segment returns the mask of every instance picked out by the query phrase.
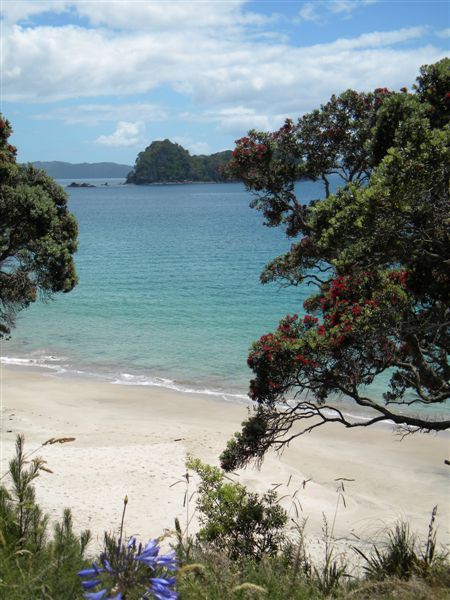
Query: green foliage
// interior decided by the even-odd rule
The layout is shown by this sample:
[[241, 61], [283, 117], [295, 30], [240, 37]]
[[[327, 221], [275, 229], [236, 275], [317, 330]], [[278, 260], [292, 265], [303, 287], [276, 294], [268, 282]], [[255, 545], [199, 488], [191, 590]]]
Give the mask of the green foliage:
[[277, 504], [277, 494], [271, 490], [261, 496], [248, 492], [246, 488], [240, 484], [226, 479], [221, 469], [203, 463], [197, 459], [189, 459], [187, 466], [198, 474], [200, 478], [196, 503], [200, 521], [202, 527], [197, 536], [199, 541], [226, 553], [233, 561], [248, 556], [259, 560], [264, 556], [276, 554], [283, 539], [285, 526], [287, 522], [287, 514], [282, 507]]
[[309, 576], [321, 592], [328, 596], [334, 592], [338, 591], [343, 585], [343, 583], [348, 576], [348, 565], [346, 559], [342, 556], [336, 556], [335, 546], [333, 538], [333, 532], [329, 527], [328, 522], [324, 514], [323, 520], [324, 558], [321, 564], [317, 565], [313, 564]]
[[[318, 291], [304, 303], [306, 317], [286, 316], [275, 332], [262, 336], [252, 346], [247, 363], [254, 373], [249, 395], [257, 403], [253, 413], [222, 455], [222, 467], [233, 470], [254, 458], [261, 460], [269, 447], [279, 449], [297, 435], [333, 420], [348, 427], [367, 426], [387, 418], [408, 431], [448, 430], [450, 422], [435, 411], [416, 413], [415, 405], [440, 407], [443, 412], [450, 395], [448, 353], [450, 346], [449, 316], [450, 284], [449, 188], [450, 160], [449, 95], [450, 63], [448, 59], [421, 69], [416, 93], [410, 95], [405, 89], [397, 94], [381, 87], [369, 95], [348, 91], [294, 123], [290, 120], [274, 134], [253, 131], [238, 141], [229, 170], [257, 195], [252, 205], [263, 212], [268, 226], [284, 226], [288, 236], [296, 238], [289, 252], [268, 263], [261, 277], [263, 283], [277, 281], [284, 285], [313, 284]], [[325, 183], [325, 198], [304, 205], [294, 192], [294, 185], [300, 174]], [[369, 421], [354, 420], [343, 413], [336, 398], [345, 398], [369, 410]], [[381, 375], [390, 385], [382, 398], [370, 395], [367, 388]], [[330, 195], [329, 175], [338, 173], [345, 185]], [[301, 419], [306, 426], [292, 435], [291, 427]]]
[[448, 563], [448, 554], [436, 551], [436, 534], [434, 526], [437, 509], [435, 506], [432, 512], [426, 546], [422, 551], [417, 537], [410, 532], [409, 524], [404, 522], [397, 523], [394, 528], [388, 531], [384, 545], [374, 545], [371, 555], [367, 555], [359, 549], [353, 548], [365, 561], [364, 569], [369, 579], [382, 580], [388, 578], [409, 579], [414, 576], [426, 579], [443, 578], [450, 580], [450, 567]]
[[14, 324], [16, 313], [36, 300], [40, 294], [46, 295], [58, 292], [69, 292], [77, 283], [73, 257], [77, 247], [77, 224], [75, 218], [67, 211], [67, 197], [63, 189], [54, 182], [44, 171], [40, 171], [31, 166], [17, 165], [16, 160], [16, 149], [7, 142], [12, 131], [9, 122], [0, 115], [0, 338], [9, 334], [11, 328]]
[[319, 599], [325, 597], [312, 582], [307, 581], [294, 563], [290, 562], [281, 556], [266, 557], [258, 561], [244, 557], [238, 562], [230, 560], [224, 553], [218, 553], [208, 549], [197, 549], [192, 557], [193, 562], [182, 568], [177, 580], [177, 587], [181, 600], [228, 600], [232, 599], [241, 600], [259, 599], [282, 600], [296, 600]]
[[226, 178], [222, 173], [222, 168], [227, 164], [231, 157], [231, 151], [220, 152], [209, 156], [192, 156], [180, 145], [167, 140], [155, 141], [138, 155], [134, 169], [128, 174], [127, 183], [142, 184], [165, 182], [163, 183], [193, 181], [222, 181]]
[[[238, 561], [232, 560], [223, 552], [219, 552], [207, 544], [192, 547], [189, 558], [180, 569], [177, 579], [177, 589], [182, 600], [206, 600], [253, 599], [264, 598], [276, 600], [298, 600], [330, 598], [361, 600], [391, 600], [396, 599], [409, 600], [448, 599], [449, 569], [448, 560], [438, 563], [426, 574], [419, 570], [413, 577], [407, 580], [390, 575], [380, 580], [364, 576], [344, 577], [346, 569], [344, 563], [334, 556], [332, 544], [327, 546], [323, 563], [315, 564], [305, 554], [303, 535], [296, 541], [284, 541], [281, 552], [274, 556], [267, 556], [259, 560], [249, 557], [243, 557]], [[401, 562], [406, 559], [400, 554], [397, 559]]]
[[65, 510], [61, 522], [55, 524], [52, 538], [47, 537], [48, 516], [43, 513], [35, 499], [35, 492], [32, 483], [46, 467], [45, 462], [38, 458], [28, 461], [24, 451], [24, 436], [18, 436], [16, 443], [16, 455], [10, 463], [11, 490], [1, 484], [0, 492], [0, 597], [10, 600], [22, 600], [26, 598], [59, 599], [74, 600], [81, 597], [76, 571], [86, 565], [84, 553], [90, 538], [88, 530], [77, 537], [73, 531], [70, 509]]
[[440, 61], [432, 65], [425, 65], [421, 67], [419, 76], [415, 88], [420, 99], [429, 109], [429, 117], [433, 127], [442, 127], [448, 123], [450, 119], [450, 58], [445, 58]]

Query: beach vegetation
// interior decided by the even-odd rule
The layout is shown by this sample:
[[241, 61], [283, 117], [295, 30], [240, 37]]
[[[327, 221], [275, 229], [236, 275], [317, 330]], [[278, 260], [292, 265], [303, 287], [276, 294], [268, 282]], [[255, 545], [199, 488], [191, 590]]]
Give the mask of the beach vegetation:
[[200, 477], [196, 498], [196, 506], [200, 527], [197, 537], [198, 542], [225, 554], [233, 560], [249, 557], [259, 561], [263, 556], [271, 556], [277, 553], [284, 538], [285, 528], [288, 518], [286, 511], [279, 505], [276, 491], [270, 490], [261, 495], [249, 491], [240, 483], [230, 480], [220, 468], [202, 463], [199, 459], [191, 458], [186, 465]]
[[[450, 393], [449, 269], [450, 261], [449, 215], [450, 131], [450, 58], [436, 64], [422, 67], [414, 91], [380, 88], [371, 93], [359, 93], [349, 90], [294, 123], [289, 120], [274, 134], [254, 131], [237, 141], [230, 169], [256, 195], [252, 205], [263, 213], [267, 226], [282, 226], [293, 241], [290, 251], [270, 262], [261, 275], [262, 283], [277, 282], [282, 285], [310, 285], [315, 291], [303, 305], [303, 314], [284, 317], [275, 331], [264, 335], [251, 346], [247, 364], [254, 374], [248, 395], [255, 402], [253, 413], [228, 445], [220, 460], [227, 471], [261, 459], [269, 448], [280, 450], [297, 436], [333, 421], [348, 428], [365, 427], [386, 420], [393, 422], [402, 434], [446, 430], [450, 423], [445, 414]], [[294, 186], [300, 176], [324, 182], [324, 197], [305, 204]], [[352, 403], [364, 411], [365, 418], [354, 418], [348, 413]], [[330, 176], [339, 176], [343, 185], [331, 194]], [[385, 393], [373, 393], [370, 386], [381, 382]]]
[[[181, 599], [207, 598], [216, 600], [269, 598], [276, 600], [297, 600], [334, 598], [338, 599], [369, 600], [375, 598], [381, 600], [428, 600], [432, 598], [438, 600], [448, 599], [450, 568], [445, 553], [440, 553], [441, 559], [433, 563], [429, 570], [408, 570], [400, 577], [398, 567], [380, 570], [375, 575], [364, 570], [359, 571], [346, 562], [344, 557], [336, 557], [329, 563], [326, 559], [327, 550], [322, 562], [313, 560], [305, 551], [305, 542], [302, 537], [294, 540], [286, 536], [280, 552], [272, 556], [264, 556], [260, 561], [247, 556], [235, 560], [208, 545], [194, 545], [188, 560], [183, 562], [177, 575], [177, 590]], [[410, 555], [410, 546], [399, 543], [396, 558], [402, 566], [408, 562]], [[397, 527], [386, 532], [386, 539], [380, 540], [379, 545], [387, 548], [397, 534]], [[416, 556], [421, 556], [418, 544], [415, 548]]]
[[177, 569], [177, 562], [174, 553], [161, 554], [158, 540], [152, 539], [146, 545], [138, 544], [134, 536], [126, 542], [106, 533], [104, 543], [104, 549], [97, 560], [89, 567], [78, 572], [84, 592], [84, 598], [93, 600], [102, 598], [113, 600], [139, 600], [143, 598], [150, 598], [176, 600], [179, 596], [174, 589], [175, 583], [174, 573]]
[[16, 456], [10, 461], [8, 475], [11, 485], [0, 484], [0, 597], [10, 600], [63, 598], [69, 600], [79, 598], [79, 581], [75, 573], [87, 564], [85, 556], [86, 548], [90, 538], [90, 533], [85, 531], [78, 535], [74, 533], [71, 511], [65, 508], [62, 519], [54, 525], [53, 532], [49, 534], [49, 519], [37, 503], [33, 483], [43, 471], [50, 471], [41, 458], [28, 459], [30, 455], [25, 453], [23, 435], [16, 438]]
[[124, 499], [121, 523], [118, 537], [105, 532], [103, 550], [91, 566], [78, 572], [84, 592], [84, 598], [92, 600], [100, 599], [109, 600], [137, 600], [143, 598], [151, 598], [171, 600], [177, 600], [179, 594], [174, 590], [175, 580], [174, 573], [178, 568], [178, 562], [173, 551], [166, 554], [160, 554], [160, 540], [152, 539], [145, 545], [138, 543], [135, 537], [131, 537], [126, 543], [124, 539], [124, 522], [126, 509], [128, 502], [127, 495]]
[[73, 289], [77, 282], [73, 256], [77, 247], [77, 222], [67, 207], [67, 196], [63, 188], [56, 184], [44, 171], [36, 169], [31, 165], [19, 165], [16, 160], [16, 148], [7, 142], [13, 130], [9, 122], [0, 113], [0, 338], [7, 336], [14, 325], [17, 312], [34, 302], [41, 297], [48, 297], [57, 292], [67, 293]]
[[381, 544], [374, 544], [370, 553], [365, 553], [359, 548], [353, 548], [364, 560], [363, 568], [368, 579], [382, 580], [388, 578], [393, 578], [406, 580], [416, 577], [424, 579], [434, 579], [439, 578], [450, 585], [450, 571], [448, 563], [448, 552], [441, 550], [437, 547], [435, 523], [437, 506], [432, 511], [426, 543], [422, 545], [416, 535], [411, 532], [409, 524], [403, 521], [398, 522], [393, 528], [387, 531], [385, 538]]
[[[75, 533], [70, 510], [66, 509], [61, 521], [55, 524], [52, 535], [48, 534], [48, 517], [37, 504], [33, 485], [41, 474], [49, 471], [44, 459], [35, 456], [36, 451], [24, 452], [24, 436], [17, 436], [16, 453], [2, 479], [10, 478], [9, 485], [0, 485], [0, 598], [11, 600], [35, 599], [44, 600], [140, 600], [146, 598], [160, 600], [207, 599], [211, 600], [246, 599], [300, 600], [334, 598], [364, 600], [369, 598], [414, 600], [447, 599], [450, 580], [449, 555], [437, 547], [434, 508], [425, 543], [421, 543], [403, 522], [386, 531], [370, 552], [356, 551], [364, 562], [361, 572], [354, 571], [344, 555], [336, 553], [333, 532], [324, 519], [324, 544], [315, 548], [324, 552], [322, 561], [310, 557], [304, 532], [305, 522], [288, 529], [281, 509], [276, 513], [275, 544], [262, 552], [260, 533], [254, 534], [261, 522], [261, 513], [273, 514], [274, 502], [264, 504], [262, 495], [256, 504], [245, 487], [229, 481], [228, 476], [219, 469], [192, 459], [190, 469], [200, 474], [199, 535], [189, 535], [177, 524], [174, 551], [162, 551], [161, 547], [168, 534], [140, 545], [134, 537], [124, 539], [124, 521], [127, 497], [124, 502], [119, 534], [106, 534], [103, 550], [93, 559], [86, 558], [90, 532]], [[203, 530], [216, 521], [227, 543], [222, 544], [216, 536], [202, 535]], [[248, 519], [253, 524], [245, 529], [255, 547], [251, 550], [238, 521]], [[52, 438], [49, 443], [65, 443], [73, 438]], [[233, 538], [233, 521], [241, 535]], [[243, 498], [241, 509], [235, 502], [237, 496]]]

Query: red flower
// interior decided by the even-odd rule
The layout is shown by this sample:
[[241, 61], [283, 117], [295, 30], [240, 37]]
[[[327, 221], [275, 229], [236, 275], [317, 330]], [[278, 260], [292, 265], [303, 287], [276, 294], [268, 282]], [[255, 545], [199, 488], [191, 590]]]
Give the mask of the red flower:
[[357, 317], [361, 315], [362, 313], [362, 309], [360, 305], [356, 304], [352, 306], [352, 312], [353, 316]]
[[318, 321], [318, 319], [310, 315], [305, 315], [304, 319], [303, 317], [303, 322], [305, 325], [310, 327], [315, 325]]

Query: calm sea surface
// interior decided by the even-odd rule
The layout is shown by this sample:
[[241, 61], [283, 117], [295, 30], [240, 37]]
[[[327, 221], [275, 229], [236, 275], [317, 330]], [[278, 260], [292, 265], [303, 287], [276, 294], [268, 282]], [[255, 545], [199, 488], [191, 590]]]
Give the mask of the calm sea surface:
[[[69, 206], [79, 223], [79, 249], [76, 255], [79, 284], [70, 294], [56, 296], [53, 301], [36, 303], [19, 314], [12, 340], [2, 343], [0, 353], [5, 364], [36, 365], [60, 374], [81, 374], [124, 385], [156, 385], [182, 390], [195, 390], [231, 398], [245, 398], [251, 373], [246, 364], [249, 345], [263, 334], [273, 330], [283, 315], [303, 312], [302, 303], [311, 292], [309, 287], [280, 288], [278, 284], [260, 285], [259, 276], [266, 262], [289, 249], [291, 243], [280, 228], [267, 228], [262, 225], [262, 216], [248, 205], [253, 196], [240, 184], [207, 184], [140, 186], [122, 185], [123, 180], [90, 180], [96, 188], [69, 188]], [[323, 194], [322, 185], [302, 181], [296, 189], [304, 203]], [[381, 380], [370, 390], [380, 396], [385, 385]], [[60, 180], [63, 186], [70, 181]]]
[[[278, 320], [287, 313], [302, 312], [302, 303], [308, 293], [307, 289], [281, 289], [276, 285], [260, 285], [259, 274], [268, 260], [289, 249], [290, 243], [281, 230], [263, 227], [261, 214], [248, 207], [252, 196], [239, 184], [204, 184], [149, 186], [123, 186], [119, 180], [108, 180], [108, 186], [97, 180], [97, 188], [69, 189], [69, 205], [79, 222], [79, 249], [75, 257], [80, 284], [69, 294], [56, 296], [52, 302], [36, 304], [20, 313], [12, 340], [3, 343], [2, 353], [5, 362], [38, 364], [62, 371], [78, 371], [112, 381], [131, 384], [152, 384], [245, 395], [250, 374], [246, 364], [247, 351], [252, 341], [276, 327]], [[306, 182], [298, 185], [305, 201], [321, 195], [321, 186]]]

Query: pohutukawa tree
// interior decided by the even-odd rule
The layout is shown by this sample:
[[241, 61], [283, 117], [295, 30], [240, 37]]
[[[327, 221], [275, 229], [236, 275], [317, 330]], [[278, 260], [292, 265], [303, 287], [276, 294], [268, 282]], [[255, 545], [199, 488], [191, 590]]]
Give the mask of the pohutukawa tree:
[[16, 313], [36, 300], [40, 295], [47, 296], [57, 292], [67, 292], [73, 289], [77, 281], [73, 258], [77, 245], [77, 224], [75, 218], [67, 209], [67, 197], [65, 191], [58, 185], [43, 171], [37, 170], [30, 165], [19, 165], [16, 161], [16, 148], [7, 142], [12, 130], [9, 123], [0, 113], [0, 338], [8, 336], [15, 321]]
[[[314, 284], [316, 291], [304, 304], [304, 314], [284, 317], [275, 332], [262, 336], [252, 347], [247, 361], [254, 374], [249, 394], [255, 404], [253, 412], [222, 454], [222, 465], [226, 470], [242, 466], [252, 459], [261, 460], [268, 448], [281, 449], [295, 437], [332, 421], [348, 427], [365, 427], [386, 419], [392, 421], [405, 432], [446, 430], [450, 427], [445, 411], [450, 394], [449, 346], [450, 236], [449, 170], [450, 59], [446, 59], [434, 65], [422, 67], [415, 91], [391, 92], [385, 88], [362, 94], [349, 90], [294, 123], [290, 120], [276, 133], [251, 132], [237, 142], [230, 170], [256, 194], [252, 205], [263, 212], [268, 226], [283, 226], [294, 241], [289, 252], [268, 264], [261, 276], [263, 282], [277, 281], [284, 285]], [[305, 204], [297, 197], [294, 186], [301, 177], [324, 182], [325, 198]], [[352, 418], [343, 408], [343, 399], [355, 403], [366, 411], [366, 420]], [[382, 396], [368, 391], [368, 386], [382, 378], [386, 391]], [[329, 176], [340, 174], [343, 186], [331, 195]]]

